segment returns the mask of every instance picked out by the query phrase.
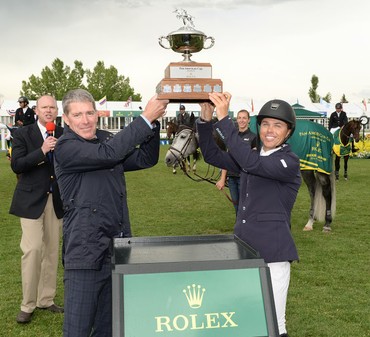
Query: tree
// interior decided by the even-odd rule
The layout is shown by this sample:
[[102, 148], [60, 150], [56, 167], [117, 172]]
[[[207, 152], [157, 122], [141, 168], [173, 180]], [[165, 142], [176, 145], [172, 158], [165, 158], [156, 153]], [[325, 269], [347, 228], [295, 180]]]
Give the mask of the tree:
[[66, 92], [69, 90], [77, 88], [84, 88], [82, 83], [85, 73], [82, 62], [76, 60], [74, 63], [74, 69], [71, 70], [70, 66], [65, 66], [63, 62], [57, 58], [53, 61], [51, 68], [47, 66], [42, 69], [40, 78], [33, 75], [31, 75], [28, 82], [22, 80], [22, 90], [20, 94], [26, 96], [30, 99], [36, 99], [45, 94], [53, 95], [57, 100], [61, 100]]
[[341, 100], [340, 99], [341, 103], [348, 103], [348, 101], [345, 96], [345, 94], [343, 94]]
[[[57, 58], [52, 63], [51, 67], [47, 67], [43, 68], [39, 77], [31, 75], [28, 81], [22, 81], [22, 90], [19, 94], [26, 96], [30, 99], [36, 99], [42, 95], [47, 94], [53, 95], [57, 100], [61, 100], [67, 91], [78, 88], [87, 89], [93, 96], [96, 101], [106, 96], [107, 100], [120, 101], [127, 101], [130, 96], [132, 101], [141, 101], [142, 98], [140, 94], [135, 94], [134, 90], [130, 85], [130, 79], [118, 74], [118, 70], [112, 66], [106, 68], [103, 61], [98, 61], [92, 72], [91, 70], [83, 68], [82, 62], [75, 60], [73, 69], [64, 65], [63, 61]], [[87, 82], [87, 86], [83, 85]]]
[[315, 75], [313, 75], [311, 79], [311, 86], [308, 93], [311, 100], [311, 102], [316, 103], [320, 101], [320, 97], [317, 93], [318, 84], [319, 80], [317, 76]]
[[331, 101], [332, 97], [330, 93], [327, 93], [327, 95], [323, 97], [323, 101], [324, 100], [329, 103]]
[[135, 94], [133, 89], [130, 85], [130, 81], [128, 77], [126, 78], [122, 75], [118, 75], [118, 71], [115, 67], [111, 66], [106, 69], [103, 61], [98, 61], [92, 72], [89, 70], [86, 71], [87, 79], [87, 89], [93, 96], [97, 100], [105, 96], [107, 97], [107, 100], [116, 101], [126, 101], [130, 96], [133, 101], [141, 101], [142, 98], [140, 94]]
[[314, 75], [313, 75], [311, 79], [311, 86], [308, 93], [312, 103], [318, 103], [320, 102], [320, 98], [322, 98], [327, 102], [329, 103], [331, 100], [331, 94], [329, 93], [326, 94], [326, 96], [322, 97], [317, 93], [317, 91], [319, 80], [318, 76]]

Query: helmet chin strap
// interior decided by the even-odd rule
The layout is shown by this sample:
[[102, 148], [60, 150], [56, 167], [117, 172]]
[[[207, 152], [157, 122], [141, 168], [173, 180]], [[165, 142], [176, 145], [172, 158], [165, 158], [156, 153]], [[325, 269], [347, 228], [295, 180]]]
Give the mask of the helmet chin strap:
[[280, 146], [285, 143], [286, 143], [289, 138], [290, 138], [292, 134], [292, 130], [290, 127], [289, 132], [289, 133], [284, 140], [279, 146]]

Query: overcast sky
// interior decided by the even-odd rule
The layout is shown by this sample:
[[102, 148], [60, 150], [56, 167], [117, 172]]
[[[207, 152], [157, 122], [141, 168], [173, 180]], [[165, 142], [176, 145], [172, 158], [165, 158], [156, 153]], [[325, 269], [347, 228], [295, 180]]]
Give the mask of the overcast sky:
[[195, 28], [216, 39], [215, 47], [192, 55], [194, 61], [212, 63], [213, 77], [223, 80], [224, 89], [232, 93], [235, 99], [249, 103], [251, 99], [264, 100], [279, 98], [289, 101], [307, 101], [311, 78], [314, 73], [319, 77], [318, 93], [323, 96], [330, 92], [334, 101], [338, 101], [344, 93], [349, 101], [360, 102], [364, 98], [370, 98], [370, 0], [339, 1], [335, 0], [217, 0], [208, 1], [129, 0], [13, 0], [0, 2], [0, 39], [1, 43], [0, 66], [0, 94], [5, 100], [18, 99], [22, 80], [27, 80], [32, 74], [39, 76], [43, 67], [50, 66], [55, 57], [72, 67], [75, 60], [80, 60], [85, 67], [92, 69], [100, 59], [104, 61], [106, 68], [112, 65], [117, 68], [120, 74], [130, 78], [130, 85], [147, 100], [155, 93], [155, 87], [164, 76], [164, 70], [169, 63], [183, 60], [181, 54], [161, 48], [158, 43], [158, 38], [180, 28], [182, 23], [173, 12], [176, 8], [185, 8], [194, 18]]

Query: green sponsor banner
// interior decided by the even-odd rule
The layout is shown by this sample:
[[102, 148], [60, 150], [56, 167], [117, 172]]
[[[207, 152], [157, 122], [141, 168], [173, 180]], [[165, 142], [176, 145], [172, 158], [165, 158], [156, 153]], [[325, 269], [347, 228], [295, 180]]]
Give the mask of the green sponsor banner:
[[341, 141], [341, 139], [340, 132], [341, 134], [343, 128], [339, 128], [341, 129], [336, 130], [333, 135], [334, 139], [334, 143], [333, 150], [336, 155], [340, 157], [352, 155], [352, 143], [353, 139], [351, 136], [347, 145], [345, 147]]
[[124, 325], [125, 337], [180, 336], [239, 337], [268, 336], [268, 332], [260, 276], [258, 267], [248, 269], [238, 269], [164, 273], [124, 275]]
[[333, 136], [326, 128], [319, 124], [314, 122], [302, 120], [298, 120], [295, 131], [292, 138], [287, 142], [291, 145], [292, 151], [296, 153], [299, 157], [301, 170], [316, 170], [323, 173], [330, 174], [332, 170], [332, 160]]
[[113, 110], [113, 117], [137, 117], [141, 115], [142, 111], [142, 110], [135, 111], [131, 110], [127, 111], [128, 110]]

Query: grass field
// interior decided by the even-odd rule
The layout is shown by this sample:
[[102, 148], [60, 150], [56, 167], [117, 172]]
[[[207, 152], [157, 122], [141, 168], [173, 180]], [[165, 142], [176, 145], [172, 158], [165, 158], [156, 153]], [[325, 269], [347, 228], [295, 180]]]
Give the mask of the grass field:
[[[288, 299], [287, 318], [287, 325], [290, 337], [370, 337], [370, 273], [369, 252], [370, 224], [369, 196], [370, 160], [362, 159], [351, 159], [349, 163], [349, 180], [345, 182], [342, 176], [337, 185], [337, 214], [330, 234], [325, 234], [321, 231], [323, 224], [317, 224], [312, 232], [302, 232], [308, 216], [309, 199], [306, 187], [302, 186], [292, 214], [292, 230], [300, 256], [300, 262], [292, 265], [291, 287]], [[186, 177], [181, 171], [174, 176], [171, 169], [166, 167], [163, 160], [166, 146], [162, 146], [160, 162], [153, 169], [127, 173], [128, 197], [133, 235], [139, 236], [195, 235], [202, 234], [227, 234], [232, 233], [235, 216], [233, 206], [215, 186], [206, 182], [195, 182]], [[20, 308], [21, 294], [20, 260], [21, 254], [19, 246], [21, 233], [19, 219], [8, 214], [9, 207], [16, 180], [4, 153], [0, 151], [0, 225], [1, 231], [0, 242], [0, 336], [15, 337], [21, 336], [34, 337], [62, 336], [62, 315], [36, 310], [31, 324], [21, 325], [16, 323], [15, 318]], [[63, 269], [60, 265], [56, 303], [63, 304]], [[199, 175], [205, 174], [207, 167], [202, 161], [198, 166]]]

